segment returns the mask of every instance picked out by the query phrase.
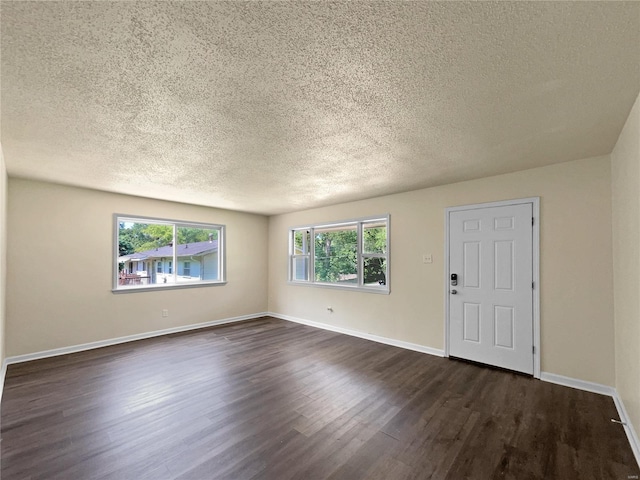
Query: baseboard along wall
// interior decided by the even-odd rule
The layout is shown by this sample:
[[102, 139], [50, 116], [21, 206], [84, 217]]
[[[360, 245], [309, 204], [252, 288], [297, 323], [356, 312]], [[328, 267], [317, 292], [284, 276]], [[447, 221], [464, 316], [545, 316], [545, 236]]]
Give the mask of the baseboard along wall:
[[444, 357], [444, 350], [434, 348], [411, 343], [386, 337], [379, 336], [359, 331], [331, 325], [282, 314], [269, 312], [268, 315], [276, 318], [322, 329], [352, 336], [384, 344], [441, 357]]
[[630, 420], [623, 402], [616, 389], [612, 387], [595, 383], [572, 378], [546, 372], [541, 372], [541, 380], [547, 382], [582, 390], [612, 397], [619, 417], [615, 423], [620, 422], [624, 429], [640, 469], [640, 441], [636, 432]]
[[2, 366], [0, 370], [0, 401], [1, 401], [4, 388], [5, 381], [7, 369], [7, 363], [6, 359], [2, 361]]
[[[624, 429], [637, 462], [640, 468], [640, 442], [633, 426], [630, 422], [622, 401], [615, 388], [604, 385], [546, 372], [541, 372], [540, 380], [551, 383], [612, 397]], [[280, 319], [357, 337], [381, 343], [441, 357], [445, 356], [444, 350], [433, 348], [358, 331], [344, 328], [273, 312], [269, 312], [268, 315]]]
[[169, 334], [177, 333], [231, 323], [258, 318], [269, 314], [265, 312], [246, 315], [222, 319], [206, 322], [176, 327], [109, 339], [77, 345], [10, 357], [4, 359], [7, 365], [57, 356], [80, 352], [112, 345], [120, 344], [138, 340], [146, 339]]
[[[260, 312], [260, 313], [228, 318], [190, 325], [176, 327], [88, 343], [27, 354], [9, 357], [4, 360], [0, 372], [0, 401], [2, 397], [8, 365], [73, 353], [170, 334], [194, 330], [269, 316], [283, 320], [331, 331], [409, 350], [441, 357], [445, 356], [444, 350], [425, 346], [359, 331], [273, 312]], [[633, 426], [630, 422], [623, 402], [615, 388], [604, 385], [546, 372], [541, 372], [540, 380], [551, 383], [612, 397], [622, 424], [637, 462], [640, 468], [640, 442]]]

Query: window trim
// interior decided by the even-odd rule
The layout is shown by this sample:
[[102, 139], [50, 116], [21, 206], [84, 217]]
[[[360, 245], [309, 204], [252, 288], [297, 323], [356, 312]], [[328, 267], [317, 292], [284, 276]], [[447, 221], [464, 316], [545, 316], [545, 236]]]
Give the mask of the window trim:
[[[191, 288], [197, 288], [226, 285], [226, 226], [222, 224], [187, 221], [126, 214], [113, 213], [113, 236], [112, 266], [113, 270], [112, 277], [112, 293], [117, 294]], [[176, 245], [177, 233], [177, 228], [182, 227], [208, 228], [219, 229], [218, 243], [220, 279], [196, 282], [177, 283], [169, 284], [157, 284], [143, 285], [127, 288], [118, 288], [119, 271], [117, 259], [119, 255], [119, 221], [130, 221], [136, 223], [147, 223], [161, 224], [173, 226], [173, 244]], [[177, 253], [174, 247], [172, 257], [167, 257], [172, 261], [173, 265], [177, 265]], [[177, 268], [173, 268], [174, 276], [177, 277]], [[164, 275], [165, 268], [164, 261], [162, 261]]]
[[[288, 249], [287, 256], [288, 284], [294, 285], [337, 289], [382, 294], [390, 294], [390, 223], [390, 214], [385, 214], [338, 221], [299, 225], [288, 228]], [[357, 257], [358, 283], [354, 285], [340, 285], [332, 283], [315, 281], [315, 230], [330, 227], [347, 227], [356, 225], [357, 235]], [[369, 254], [363, 253], [364, 246], [363, 241], [363, 224], [372, 223], [376, 221], [386, 221], [387, 234], [386, 239], [386, 261], [387, 265], [386, 274], [386, 284], [382, 287], [371, 287], [363, 284], [363, 273], [364, 259], [374, 257], [378, 258], [384, 256], [379, 254]], [[294, 255], [294, 232], [301, 230], [310, 230], [310, 245], [309, 254], [299, 255]], [[309, 257], [308, 280], [295, 280], [294, 275], [294, 258]]]

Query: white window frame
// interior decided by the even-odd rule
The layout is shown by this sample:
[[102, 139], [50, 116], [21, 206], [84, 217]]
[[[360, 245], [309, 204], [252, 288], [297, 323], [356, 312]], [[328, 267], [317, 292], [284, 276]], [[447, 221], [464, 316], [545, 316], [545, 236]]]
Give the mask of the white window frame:
[[[384, 294], [390, 294], [390, 214], [371, 216], [339, 221], [295, 226], [288, 229], [288, 283], [294, 285], [310, 286]], [[357, 284], [349, 285], [315, 281], [315, 230], [331, 227], [351, 227], [355, 225], [357, 230]], [[364, 247], [363, 236], [363, 225], [377, 222], [386, 222], [386, 254], [363, 254]], [[364, 285], [364, 258], [386, 258], [386, 268], [385, 285], [377, 286], [370, 286]], [[294, 235], [296, 231], [306, 231], [310, 231], [310, 240], [309, 253], [295, 255], [294, 250], [295, 246]], [[294, 275], [295, 259], [304, 257], [308, 258], [308, 280], [296, 280]]]
[[[113, 217], [114, 230], [113, 235], [113, 255], [112, 259], [113, 269], [113, 280], [112, 293], [129, 293], [146, 291], [203, 287], [226, 285], [226, 225], [219, 224], [184, 221], [115, 213]], [[119, 276], [118, 260], [119, 256], [119, 222], [147, 223], [173, 226], [173, 256], [169, 258], [167, 265], [171, 264], [169, 275], [173, 275], [174, 283], [160, 284], [149, 284], [130, 286], [123, 286], [118, 284]], [[178, 269], [172, 267], [177, 265], [176, 247], [177, 243], [177, 230], [181, 227], [212, 229], [218, 230], [218, 264], [219, 280], [202, 280], [195, 282], [178, 283], [177, 274]], [[163, 273], [166, 269], [165, 262], [161, 260]]]
[[[289, 234], [289, 240], [290, 244], [289, 249], [289, 281], [296, 282], [301, 282], [308, 283], [313, 277], [313, 268], [311, 264], [313, 258], [312, 253], [314, 249], [314, 242], [313, 233], [310, 229], [304, 228], [298, 229], [290, 229]], [[295, 246], [295, 232], [299, 231], [304, 232], [303, 234], [309, 232], [309, 237], [307, 245], [308, 253], [295, 254], [294, 250]], [[307, 258], [307, 280], [296, 280], [294, 273], [296, 262], [299, 258]], [[303, 246], [305, 242], [303, 238]]]

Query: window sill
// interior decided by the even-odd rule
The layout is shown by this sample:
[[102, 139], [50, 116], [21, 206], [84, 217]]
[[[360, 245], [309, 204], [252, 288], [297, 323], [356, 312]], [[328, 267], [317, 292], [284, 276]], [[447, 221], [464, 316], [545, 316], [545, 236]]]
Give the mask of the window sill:
[[207, 282], [191, 284], [173, 284], [161, 285], [139, 286], [133, 286], [125, 288], [112, 289], [112, 293], [117, 294], [122, 294], [143, 292], [178, 289], [193, 288], [197, 288], [219, 286], [223, 286], [228, 283], [225, 281], [218, 281], [214, 282]]
[[288, 281], [287, 284], [296, 286], [315, 287], [344, 290], [363, 292], [376, 294], [389, 295], [390, 293], [390, 289], [387, 285], [387, 288], [367, 287], [340, 285], [316, 282], [306, 282]]

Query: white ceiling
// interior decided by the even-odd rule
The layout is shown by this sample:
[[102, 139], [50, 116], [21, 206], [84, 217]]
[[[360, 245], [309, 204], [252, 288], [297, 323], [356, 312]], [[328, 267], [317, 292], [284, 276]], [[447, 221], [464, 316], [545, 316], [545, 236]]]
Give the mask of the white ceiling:
[[285, 212], [487, 176], [610, 153], [640, 88], [640, 2], [175, 2], [1, 2], [1, 140], [9, 175], [162, 199], [268, 214]]

